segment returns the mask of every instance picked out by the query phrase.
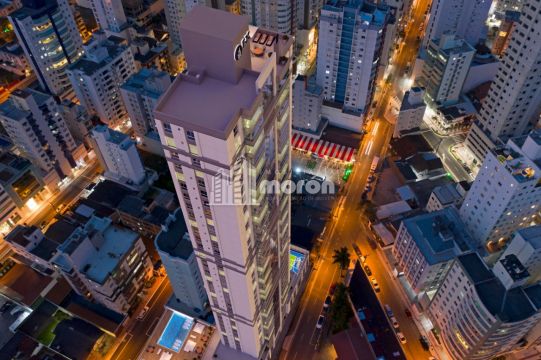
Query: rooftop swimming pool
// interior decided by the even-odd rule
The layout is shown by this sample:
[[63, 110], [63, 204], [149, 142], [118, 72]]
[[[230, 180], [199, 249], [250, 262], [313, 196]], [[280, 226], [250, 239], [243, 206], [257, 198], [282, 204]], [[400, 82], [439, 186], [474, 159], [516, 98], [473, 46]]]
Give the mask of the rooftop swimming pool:
[[300, 268], [305, 258], [305, 255], [301, 253], [294, 250], [290, 250], [289, 261], [289, 270], [296, 274], [300, 271]]
[[178, 353], [181, 349], [194, 323], [194, 319], [178, 312], [173, 312], [158, 341], [158, 344], [163, 347], [167, 348]]

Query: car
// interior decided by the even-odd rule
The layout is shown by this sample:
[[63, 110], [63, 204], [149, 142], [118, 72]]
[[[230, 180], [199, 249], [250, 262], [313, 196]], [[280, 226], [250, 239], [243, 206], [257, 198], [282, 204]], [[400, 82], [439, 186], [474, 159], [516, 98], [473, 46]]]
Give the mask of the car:
[[160, 355], [162, 352], [162, 348], [158, 348], [158, 350], [156, 352], [157, 355]]
[[146, 352], [152, 353], [154, 352], [154, 348], [156, 348], [152, 345], [148, 345], [146, 349]]
[[390, 316], [390, 321], [393, 327], [393, 328], [397, 329], [399, 328], [399, 324], [397, 320], [393, 315], [391, 318]]
[[325, 308], [325, 309], [329, 307], [332, 301], [332, 299], [330, 295], [328, 295], [325, 299], [323, 307]]
[[372, 182], [376, 179], [374, 175], [370, 175], [367, 180], [369, 181], [367, 182]]
[[369, 185], [367, 185], [364, 190], [366, 192], [370, 192], [372, 189], [373, 188]]
[[330, 295], [334, 295], [335, 290], [337, 285], [337, 283], [333, 283], [330, 287], [329, 289], [329, 293]]
[[405, 311], [406, 316], [409, 318], [413, 317], [412, 316], [412, 314], [410, 310], [406, 308]]
[[371, 276], [372, 274], [372, 272], [369, 266], [367, 265], [365, 265], [364, 267], [365, 273], [366, 271], [367, 276]]
[[316, 324], [316, 328], [319, 329], [321, 329], [322, 328], [325, 321], [325, 317], [322, 315], [320, 315]]
[[143, 320], [145, 317], [149, 309], [149, 306], [147, 305], [145, 305], [143, 309], [139, 315], [137, 316], [137, 320]]
[[428, 338], [426, 336], [422, 335], [421, 337], [420, 335], [419, 341], [421, 344], [421, 345], [425, 351], [429, 351], [430, 347], [430, 344]]
[[403, 333], [401, 332], [397, 332], [396, 335], [401, 344], [406, 344], [407, 342], [407, 341]]
[[392, 310], [390, 306], [391, 305], [386, 304], [384, 305], [385, 311], [388, 317], [393, 317], [394, 315]]
[[353, 248], [355, 253], [359, 258], [363, 256], [363, 255], [360, 249], [357, 245], [353, 245]]
[[380, 288], [378, 283], [376, 279], [373, 276], [371, 279], [371, 283], [375, 291], [376, 292], [380, 292]]

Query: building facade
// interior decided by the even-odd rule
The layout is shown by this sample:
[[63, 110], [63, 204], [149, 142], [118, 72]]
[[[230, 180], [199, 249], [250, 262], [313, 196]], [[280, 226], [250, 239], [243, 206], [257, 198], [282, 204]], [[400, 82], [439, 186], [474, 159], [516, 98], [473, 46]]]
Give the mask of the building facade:
[[420, 129], [426, 108], [423, 98], [425, 93], [424, 88], [420, 87], [412, 87], [411, 89], [405, 92], [397, 117], [394, 129], [394, 136], [399, 138], [402, 133], [406, 133], [411, 130]]
[[242, 14], [249, 17], [252, 25], [271, 30], [278, 33], [294, 35], [297, 27], [297, 20], [296, 16], [297, 4], [297, 0], [240, 0]]
[[321, 112], [323, 98], [322, 93], [322, 88], [315, 83], [315, 78], [306, 78], [305, 76], [299, 75], [295, 80], [293, 87], [293, 118], [292, 125], [295, 130], [300, 131], [315, 137], [319, 138], [325, 128], [327, 123], [326, 119], [322, 119]]
[[161, 231], [155, 239], [156, 248], [166, 271], [174, 292], [176, 299], [191, 310], [197, 313], [201, 312], [205, 308], [208, 298], [203, 284], [203, 280], [200, 273], [194, 251], [182, 213], [182, 209], [178, 208], [174, 215], [175, 219], [166, 228]]
[[[319, 38], [317, 58], [317, 83], [323, 90], [323, 95], [326, 102], [334, 103], [357, 116], [358, 122], [356, 128], [360, 129], [363, 115], [367, 113], [372, 99], [381, 54], [388, 14], [388, 6], [378, 6], [361, 1], [357, 2], [328, 1], [322, 8], [319, 29]], [[334, 119], [328, 118], [331, 123]]]
[[95, 144], [94, 149], [105, 170], [105, 177], [116, 182], [133, 187], [142, 186], [146, 178], [146, 173], [134, 141], [127, 135], [118, 131], [113, 130], [105, 125], [98, 125], [92, 131], [92, 139]]
[[535, 282], [538, 281], [541, 274], [541, 225], [536, 225], [524, 228], [523, 228], [515, 232], [512, 239], [507, 247], [501, 255], [501, 259], [513, 254], [527, 270], [530, 274], [530, 280]]
[[536, 1], [529, 1], [522, 7], [522, 14], [511, 39], [507, 50], [503, 57], [497, 74], [484, 101], [476, 121], [472, 126], [465, 143], [480, 164], [489, 150], [501, 142], [505, 143], [508, 138], [523, 135], [528, 132], [532, 125], [538, 122], [541, 109], [541, 89], [538, 85], [541, 80], [541, 42], [530, 39], [536, 39], [541, 28], [541, 14]]
[[541, 156], [541, 130], [536, 130], [525, 136], [519, 137], [508, 140], [507, 145], [493, 149], [487, 154], [479, 172], [460, 209], [461, 216], [472, 235], [480, 244], [503, 245], [516, 230], [529, 226], [538, 210], [541, 203], [541, 169], [539, 163]]
[[95, 33], [93, 38], [85, 47], [85, 55], [75, 63], [68, 67], [67, 74], [79, 100], [89, 113], [97, 115], [103, 123], [113, 125], [118, 124], [127, 118], [127, 112], [120, 94], [120, 87], [136, 70], [133, 53], [123, 39], [116, 37], [110, 37], [106, 38], [104, 33]]
[[155, 110], [156, 124], [172, 176], [213, 313], [224, 345], [258, 358], [277, 356], [283, 335], [290, 284], [288, 264], [290, 237], [290, 196], [285, 194], [266, 194], [256, 185], [264, 181], [290, 179], [291, 103], [291, 62], [293, 55], [293, 39], [289, 36], [255, 28], [249, 29], [247, 18], [204, 7], [196, 7], [181, 23], [184, 51], [188, 65], [187, 72], [178, 76], [160, 100]]
[[462, 88], [467, 77], [470, 66], [475, 54], [475, 49], [464, 40], [456, 37], [455, 34], [442, 34], [441, 38], [435, 38], [429, 42], [426, 51], [427, 55], [418, 83], [426, 89], [427, 101], [437, 107], [455, 104], [459, 101], [461, 94]]
[[432, 39], [440, 38], [445, 33], [455, 34], [473, 46], [477, 45], [480, 41], [486, 39], [487, 27], [485, 23], [487, 19], [492, 1], [484, 0], [434, 0], [431, 5], [431, 9], [428, 23], [424, 37], [423, 42], [425, 48]]
[[127, 28], [127, 21], [122, 0], [89, 0], [93, 14], [101, 30], [112, 33], [119, 33]]
[[80, 58], [83, 54], [82, 41], [70, 7], [67, 0], [24, 0], [23, 7], [8, 16], [19, 42], [23, 49], [29, 62], [43, 89], [55, 95], [63, 97], [72, 97], [71, 85], [66, 73], [66, 68]]

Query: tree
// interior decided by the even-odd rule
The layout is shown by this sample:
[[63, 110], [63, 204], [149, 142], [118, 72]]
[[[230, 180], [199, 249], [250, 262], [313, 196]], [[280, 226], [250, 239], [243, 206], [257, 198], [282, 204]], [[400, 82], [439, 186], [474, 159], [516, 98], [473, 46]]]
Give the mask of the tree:
[[345, 270], [348, 268], [350, 261], [350, 254], [347, 248], [348, 247], [342, 247], [342, 248], [334, 250], [333, 259], [333, 264], [337, 264], [340, 268], [341, 270]]
[[347, 287], [343, 284], [338, 284], [336, 287], [333, 299], [331, 306], [330, 314], [332, 319], [332, 330], [333, 334], [337, 333], [348, 328], [349, 322], [353, 314], [351, 307], [348, 300]]

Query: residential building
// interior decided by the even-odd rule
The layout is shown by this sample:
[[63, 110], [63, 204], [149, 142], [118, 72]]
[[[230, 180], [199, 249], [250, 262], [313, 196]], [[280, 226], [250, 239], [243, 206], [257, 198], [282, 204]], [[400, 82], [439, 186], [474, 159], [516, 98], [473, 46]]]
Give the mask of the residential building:
[[399, 137], [403, 134], [413, 130], [419, 130], [423, 120], [423, 118], [426, 108], [423, 98], [425, 93], [424, 88], [420, 87], [412, 87], [410, 90], [406, 91], [402, 100], [399, 111], [397, 115], [396, 122], [394, 129], [394, 137]]
[[249, 17], [252, 25], [270, 30], [278, 33], [294, 35], [297, 27], [297, 20], [296, 15], [297, 1], [287, 0], [240, 0], [241, 8], [241, 14]]
[[362, 128], [363, 116], [368, 113], [370, 103], [372, 99], [388, 14], [388, 7], [384, 5], [378, 6], [364, 1], [352, 2], [333, 0], [326, 2], [321, 11], [317, 60], [317, 84], [323, 89], [324, 107], [335, 108], [350, 115], [342, 117], [338, 114], [327, 116], [331, 124], [359, 132]]
[[467, 76], [462, 86], [462, 94], [468, 94], [484, 84], [490, 83], [495, 79], [500, 63], [497, 57], [493, 55], [487, 47], [482, 47], [478, 45], [476, 49], [476, 53], [470, 65]]
[[498, 0], [496, 3], [496, 11], [500, 12], [511, 11], [516, 11], [520, 12], [522, 8], [522, 7], [527, 0]]
[[67, 0], [22, 0], [23, 7], [8, 16], [19, 42], [27, 58], [43, 89], [57, 96], [66, 97], [73, 97], [71, 85], [66, 75], [66, 68], [79, 59], [83, 55], [82, 41], [70, 7]]
[[418, 83], [426, 89], [426, 95], [428, 102], [436, 107], [450, 105], [457, 103], [460, 97], [463, 85], [465, 81], [473, 58], [475, 54], [475, 49], [465, 41], [450, 33], [441, 34], [441, 38], [435, 38], [429, 42], [426, 51], [426, 57], [421, 76], [417, 79]]
[[454, 34], [458, 37], [463, 39], [470, 44], [474, 46], [486, 39], [487, 27], [485, 23], [487, 19], [492, 1], [486, 0], [434, 0], [432, 3], [428, 23], [423, 40], [423, 46], [427, 47], [430, 41], [441, 37], [446, 33]]
[[144, 147], [148, 150], [154, 153], [162, 154], [161, 145], [158, 148], [155, 143], [160, 144], [158, 133], [157, 133], [154, 120], [154, 110], [159, 98], [171, 84], [171, 77], [168, 73], [152, 69], [148, 69], [144, 68], [129, 78], [121, 87], [120, 91], [128, 114], [131, 122], [133, 131], [138, 141]]
[[68, 129], [77, 143], [84, 143], [86, 147], [90, 149], [92, 147], [89, 140], [90, 132], [93, 127], [93, 120], [97, 120], [94, 115], [89, 114], [84, 106], [65, 100], [60, 105], [61, 115], [64, 119]]
[[[290, 237], [290, 195], [263, 194], [260, 187], [250, 187], [265, 181], [290, 179], [291, 82], [293, 50], [293, 37], [248, 26], [248, 18], [205, 7], [196, 7], [184, 19], [181, 25], [184, 52], [188, 65], [187, 71], [179, 75], [161, 98], [155, 110], [156, 124], [200, 269], [223, 345], [261, 359], [276, 357], [280, 350], [288, 314], [286, 308], [291, 290], [288, 265]], [[237, 186], [240, 176], [245, 186], [235, 190], [227, 178], [232, 179]], [[216, 181], [224, 184], [221, 194]]]
[[152, 264], [140, 236], [132, 231], [112, 224], [111, 219], [105, 218], [92, 217], [84, 226], [76, 229], [64, 243], [60, 245], [51, 261], [55, 267], [59, 271], [78, 294], [88, 297], [112, 310], [125, 314], [138, 302], [140, 294], [146, 281], [152, 275]]
[[11, 230], [23, 217], [28, 215], [43, 201], [47, 194], [44, 188], [45, 185], [38, 170], [34, 167], [30, 161], [12, 153], [7, 152], [0, 154], [0, 234], [5, 234]]
[[505, 283], [505, 279], [514, 279], [516, 269], [510, 263], [503, 273], [494, 274], [486, 265], [476, 252], [459, 256], [453, 263], [428, 309], [431, 319], [439, 338], [452, 360], [489, 360], [510, 352], [524, 345], [523, 338], [541, 319], [541, 285], [526, 286], [522, 285], [522, 273], [517, 273], [515, 280]]
[[450, 206], [454, 206], [458, 209], [462, 203], [463, 197], [457, 189], [457, 184], [449, 183], [444, 185], [438, 186], [433, 189], [430, 195], [426, 208], [427, 212], [432, 212], [437, 211]]
[[324, 0], [295, 0], [296, 8], [297, 28], [300, 29], [311, 30], [317, 26]]
[[407, 281], [417, 294], [424, 293], [431, 299], [440, 286], [453, 261], [457, 256], [473, 250], [475, 245], [474, 240], [465, 229], [457, 210], [451, 206], [440, 210], [404, 219], [401, 223], [396, 237], [392, 251], [397, 260], [398, 268], [402, 270]]
[[293, 87], [293, 93], [292, 97], [293, 105], [293, 117], [292, 123], [293, 129], [297, 130], [317, 138], [321, 137], [323, 131], [327, 124], [327, 120], [321, 118], [321, 112], [323, 97], [323, 93], [322, 88], [315, 83], [315, 78], [308, 78], [300, 74], [295, 80]]
[[94, 149], [99, 160], [105, 170], [104, 176], [111, 180], [130, 187], [137, 187], [142, 186], [147, 177], [135, 143], [128, 135], [112, 129], [104, 125], [98, 125], [92, 131], [92, 138], [95, 144]]
[[72, 174], [72, 169], [83, 162], [86, 152], [83, 145], [75, 142], [60, 112], [59, 106], [51, 95], [29, 88], [22, 90], [16, 90], [12, 92], [8, 100], [0, 105], [0, 121], [13, 143], [24, 157], [28, 159], [38, 168], [43, 171], [43, 176], [51, 178], [45, 180], [46, 184], [54, 189], [59, 180]]
[[157, 235], [155, 239], [155, 245], [173, 289], [176, 300], [186, 307], [192, 312], [201, 313], [205, 308], [208, 298], [198, 266], [196, 257], [182, 213], [182, 211], [179, 207], [174, 214], [174, 220]]
[[513, 237], [506, 248], [501, 255], [501, 259], [513, 254], [527, 270], [530, 274], [530, 277], [533, 282], [537, 282], [539, 280], [541, 273], [541, 226], [539, 225], [532, 226], [520, 229], [515, 232]]
[[23, 6], [22, 5], [21, 0], [1, 0], [0, 3], [0, 17], [6, 17], [10, 14], [18, 9]]
[[121, 97], [119, 88], [136, 70], [133, 54], [130, 48], [123, 39], [113, 36], [106, 38], [104, 33], [95, 33], [92, 40], [84, 46], [85, 50], [85, 55], [75, 63], [68, 67], [67, 74], [79, 100], [89, 113], [97, 115], [104, 124], [118, 124], [127, 118], [127, 112]]
[[123, 6], [123, 0], [88, 0], [91, 6], [92, 11], [100, 29], [108, 33], [113, 33], [119, 35], [122, 31], [126, 29], [128, 25]]
[[167, 27], [170, 39], [174, 49], [182, 49], [182, 40], [180, 34], [181, 23], [184, 17], [197, 5], [204, 6], [211, 6], [210, 0], [165, 0], [165, 12]]
[[461, 216], [472, 235], [481, 244], [494, 245], [497, 241], [501, 246], [518, 229], [529, 226], [538, 210], [541, 203], [541, 169], [540, 165], [541, 155], [541, 130], [535, 130], [528, 135], [507, 140], [507, 145], [493, 149], [487, 154], [478, 174], [460, 209]]
[[541, 28], [541, 15], [536, 1], [527, 1], [522, 8], [522, 15], [513, 33], [507, 50], [501, 60], [501, 64], [497, 74], [484, 101], [477, 120], [472, 126], [465, 143], [480, 164], [489, 150], [510, 138], [526, 134], [534, 123], [538, 122], [541, 109], [541, 87], [537, 85], [541, 80], [540, 64], [541, 60], [541, 42], [530, 40], [536, 39]]
[[135, 63], [137, 69], [146, 68], [154, 68], [162, 71], [169, 72], [170, 70], [169, 61], [169, 52], [167, 44], [156, 40], [155, 38], [148, 36], [138, 36], [132, 41], [131, 45], [133, 50]]
[[0, 67], [6, 70], [21, 76], [25, 76], [29, 74], [31, 70], [27, 59], [21, 46], [15, 41], [14, 42], [2, 45], [0, 48]]
[[[492, 54], [502, 57], [507, 49], [510, 41], [512, 37], [511, 36], [515, 30], [517, 25], [520, 20], [520, 11], [509, 11], [505, 11], [504, 18], [501, 22], [496, 38], [494, 40], [492, 47]], [[500, 3], [500, 1], [497, 2]]]

